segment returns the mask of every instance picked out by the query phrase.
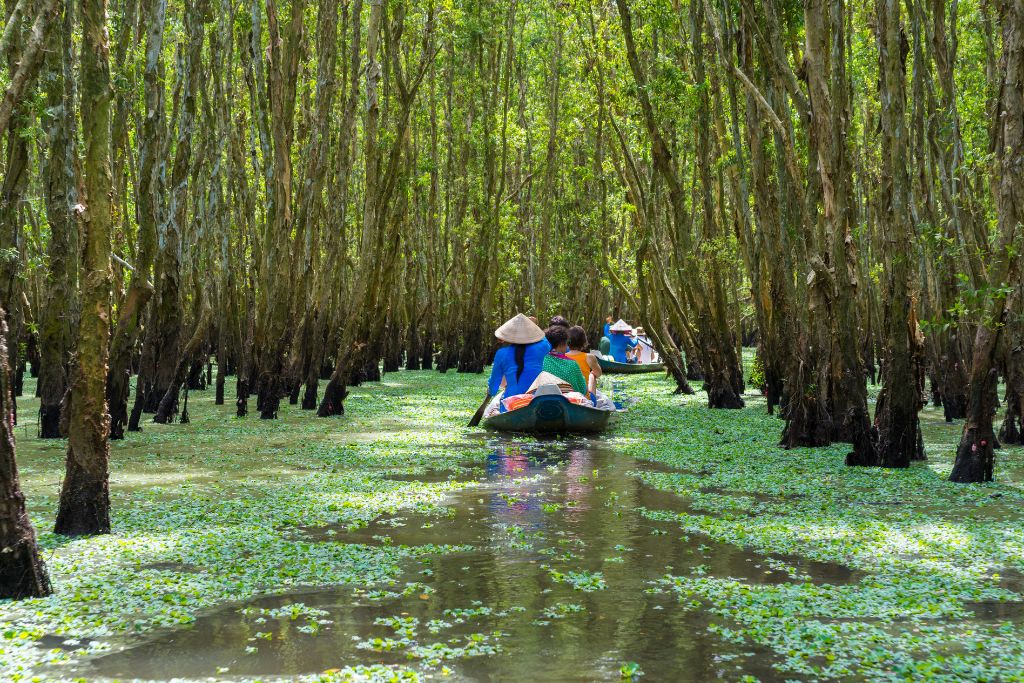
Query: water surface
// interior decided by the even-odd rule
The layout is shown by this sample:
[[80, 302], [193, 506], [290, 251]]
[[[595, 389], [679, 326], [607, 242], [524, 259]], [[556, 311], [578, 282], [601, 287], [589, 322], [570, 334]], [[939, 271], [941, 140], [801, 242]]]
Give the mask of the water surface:
[[[665, 469], [622, 456], [599, 440], [551, 441], [494, 438], [494, 452], [483, 462], [470, 462], [459, 472], [393, 473], [391, 480], [436, 482], [471, 479], [475, 484], [450, 495], [439, 514], [402, 513], [377, 519], [362, 529], [320, 527], [297, 530], [297, 537], [316, 542], [425, 546], [446, 545], [459, 547], [412, 563], [395, 585], [315, 588], [224, 606], [200, 616], [192, 626], [165, 632], [79, 666], [79, 675], [164, 679], [174, 677], [283, 677], [359, 664], [407, 664], [429, 674], [450, 668], [450, 680], [491, 681], [585, 681], [619, 679], [622, 664], [636, 662], [649, 681], [732, 680], [751, 673], [766, 681], [788, 679], [772, 668], [774, 654], [745, 645], [736, 647], [707, 631], [714, 619], [703, 609], [683, 609], [673, 594], [655, 590], [658, 579], [669, 573], [730, 577], [750, 583], [781, 583], [795, 580], [780, 567], [779, 559], [817, 583], [843, 583], [858, 579], [848, 568], [789, 557], [769, 557], [693, 534], [684, 535], [676, 524], [645, 518], [642, 509], [702, 514], [689, 509], [687, 499], [644, 485], [638, 473]], [[192, 566], [168, 570], [198, 571]]]

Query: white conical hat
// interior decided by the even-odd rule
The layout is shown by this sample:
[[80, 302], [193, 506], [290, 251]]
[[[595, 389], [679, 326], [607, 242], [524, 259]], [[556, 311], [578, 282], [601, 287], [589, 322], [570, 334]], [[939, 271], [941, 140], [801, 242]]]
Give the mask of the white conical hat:
[[544, 371], [542, 371], [527, 390], [528, 392], [536, 390], [543, 386], [561, 386], [563, 385], [571, 389], [571, 384], [551, 373]]
[[610, 331], [615, 332], [632, 332], [632, 327], [622, 319], [620, 319], [610, 327]]
[[544, 338], [544, 332], [541, 328], [522, 313], [518, 313], [516, 316], [507, 321], [495, 331], [495, 337], [505, 342], [515, 344], [528, 344], [537, 342]]

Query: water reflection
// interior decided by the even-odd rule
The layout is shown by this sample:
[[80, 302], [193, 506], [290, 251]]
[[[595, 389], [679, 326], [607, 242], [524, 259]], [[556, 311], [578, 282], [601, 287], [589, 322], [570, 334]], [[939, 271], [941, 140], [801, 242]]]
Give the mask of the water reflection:
[[[467, 544], [471, 551], [434, 556], [412, 567], [390, 594], [337, 586], [257, 599], [244, 606], [225, 607], [201, 617], [192, 627], [169, 632], [86, 665], [77, 674], [149, 678], [212, 676], [226, 667], [221, 676], [284, 676], [376, 662], [409, 664], [408, 654], [416, 646], [455, 646], [470, 633], [503, 634], [492, 639], [501, 652], [447, 662], [456, 681], [583, 681], [617, 679], [621, 663], [637, 661], [651, 681], [734, 680], [746, 672], [767, 680], [782, 680], [767, 653], [725, 643], [707, 631], [710, 616], [702, 610], [683, 610], [673, 597], [650, 590], [654, 581], [666, 574], [700, 573], [760, 583], [790, 581], [789, 575], [770, 567], [763, 556], [705, 538], [683, 535], [675, 524], [650, 520], [639, 513], [640, 508], [685, 511], [686, 500], [650, 487], [631, 474], [639, 464], [604, 446], [600, 441], [546, 442], [501, 440], [487, 459], [478, 485], [451, 494], [445, 514], [429, 516], [404, 512], [353, 532], [338, 528], [305, 530], [308, 541], [405, 545]], [[394, 617], [417, 619], [412, 643], [388, 652], [365, 648], [369, 638], [395, 638], [394, 629], [374, 621]], [[314, 635], [306, 618], [276, 617], [273, 610], [299, 602], [322, 613]], [[848, 570], [806, 563], [799, 567], [822, 581], [850, 580]], [[398, 595], [406, 582], [420, 582], [423, 587]], [[459, 623], [452, 610], [469, 610], [474, 614]], [[426, 624], [448, 623], [431, 633]], [[420, 480], [445, 481], [429, 473]]]

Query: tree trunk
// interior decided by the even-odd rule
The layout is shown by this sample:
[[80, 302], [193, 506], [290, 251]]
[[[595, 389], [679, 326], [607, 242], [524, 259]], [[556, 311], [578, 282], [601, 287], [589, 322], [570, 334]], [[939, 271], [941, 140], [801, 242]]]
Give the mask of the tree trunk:
[[404, 9], [396, 6], [395, 24], [390, 28], [392, 39], [386, 41], [386, 61], [391, 64], [393, 86], [397, 92], [394, 135], [386, 155], [382, 155], [378, 140], [380, 111], [378, 85], [382, 72], [378, 57], [378, 48], [384, 15], [384, 0], [372, 0], [367, 32], [366, 109], [364, 120], [364, 157], [365, 179], [363, 214], [362, 254], [344, 319], [335, 368], [318, 411], [318, 416], [326, 417], [343, 413], [342, 402], [354, 372], [364, 368], [378, 379], [379, 346], [389, 303], [383, 289], [388, 282], [396, 262], [400, 239], [397, 229], [398, 217], [393, 215], [391, 199], [403, 170], [403, 151], [407, 143], [406, 134], [417, 91], [428, 68], [437, 54], [433, 48], [434, 8], [431, 3], [428, 7], [418, 62], [409, 71], [399, 68], [402, 45], [398, 38], [401, 34]]
[[[261, 286], [259, 293], [256, 335], [259, 369], [257, 380], [258, 404], [261, 419], [276, 419], [281, 397], [285, 395], [284, 374], [291, 332], [292, 272], [292, 232], [294, 224], [292, 209], [292, 143], [299, 56], [303, 42], [305, 0], [292, 0], [287, 32], [282, 34], [278, 21], [276, 2], [267, 0], [266, 11], [269, 45], [266, 49], [266, 95], [255, 99], [262, 109], [257, 113], [266, 155], [265, 177], [268, 206], [263, 261], [260, 268]], [[261, 37], [254, 33], [252, 58], [258, 72], [262, 71], [263, 51], [259, 44]], [[253, 16], [258, 20], [258, 5], [254, 3]]]
[[920, 426], [918, 416], [921, 399], [914, 360], [921, 355], [923, 340], [919, 333], [914, 306], [916, 289], [913, 275], [917, 259], [915, 249], [909, 202], [910, 179], [906, 162], [908, 154], [906, 116], [906, 53], [909, 48], [901, 23], [901, 0], [876, 0], [877, 34], [880, 79], [882, 172], [881, 202], [882, 222], [879, 230], [885, 237], [889, 261], [885, 281], [886, 307], [884, 321], [886, 333], [886, 356], [882, 378], [885, 401], [879, 400], [875, 421], [877, 429], [876, 463], [857, 462], [853, 464], [877, 464], [885, 467], [906, 468], [917, 455]]
[[203, 298], [195, 328], [191, 337], [183, 349], [176, 365], [171, 383], [160, 402], [154, 418], [155, 422], [165, 424], [172, 421], [177, 409], [178, 394], [190, 371], [197, 361], [201, 363], [205, 361], [203, 354], [206, 343], [206, 337], [212, 314], [212, 310], [208, 303]]
[[18, 599], [28, 597], [42, 597], [51, 594], [50, 581], [36, 542], [35, 532], [26, 510], [24, 496], [21, 490], [15, 456], [15, 444], [13, 415], [10, 402], [10, 370], [7, 359], [6, 325], [4, 321], [4, 311], [0, 307], [0, 549], [0, 599]]
[[953, 468], [949, 480], [963, 483], [992, 481], [994, 453], [993, 415], [995, 411], [996, 353], [1004, 329], [1007, 312], [1013, 310], [1013, 302], [1019, 290], [1020, 257], [1015, 248], [1024, 214], [1024, 3], [1019, 0], [1003, 0], [1001, 4], [1003, 24], [1002, 82], [1000, 90], [999, 119], [996, 129], [996, 157], [999, 171], [996, 192], [998, 215], [998, 243], [989, 260], [988, 279], [991, 287], [1013, 287], [1010, 295], [993, 295], [975, 337], [970, 378], [968, 412]]
[[51, 235], [48, 247], [47, 303], [40, 312], [40, 338], [41, 368], [37, 387], [40, 400], [40, 438], [60, 438], [67, 435], [61, 431], [61, 405], [67, 388], [78, 312], [74, 292], [78, 291], [79, 215], [73, 208], [78, 202], [78, 162], [73, 141], [76, 135], [72, 33], [72, 9], [67, 7], [60, 28], [52, 33], [50, 59], [52, 76], [49, 97], [50, 111], [54, 112], [50, 135], [50, 152], [46, 168], [46, 210]]
[[1014, 319], [1005, 332], [1007, 336], [1003, 345], [1005, 349], [1003, 363], [1006, 386], [1004, 419], [999, 432], [999, 441], [1004, 445], [1024, 445], [1024, 320], [1022, 316], [1024, 309], [1021, 293], [1017, 292], [1017, 308], [1013, 315]]
[[[122, 439], [129, 422], [128, 401], [130, 392], [131, 362], [142, 334], [147, 307], [155, 292], [151, 279], [157, 250], [157, 228], [161, 214], [162, 173], [159, 162], [163, 149], [162, 139], [164, 124], [164, 93], [162, 51], [167, 0], [146, 0], [141, 18], [146, 29], [146, 57], [143, 75], [145, 96], [145, 114], [139, 144], [139, 180], [137, 193], [138, 249], [126, 299], [121, 305], [111, 345], [107, 396], [111, 415], [111, 439]], [[145, 390], [146, 383], [139, 381], [136, 387], [137, 391]]]
[[[181, 281], [182, 231], [189, 227], [188, 210], [190, 195], [190, 180], [193, 170], [193, 143], [197, 136], [196, 116], [204, 37], [205, 0], [189, 0], [184, 12], [185, 47], [179, 51], [176, 71], [180, 78], [180, 109], [178, 113], [166, 220], [160, 223], [159, 253], [157, 257], [157, 295], [147, 328], [144, 357], [149, 355], [150, 363], [144, 363], [141, 374], [145, 374], [148, 392], [144, 399], [144, 412], [154, 412], [173, 381], [181, 350], [183, 321]], [[147, 69], [151, 57], [147, 53]]]
[[82, 311], [77, 338], [77, 360], [72, 377], [69, 409], [70, 421], [67, 461], [55, 526], [55, 533], [72, 536], [110, 532], [108, 473], [110, 423], [106, 402], [106, 388], [110, 330], [112, 189], [110, 158], [110, 114], [112, 97], [106, 26], [107, 0], [82, 0], [82, 46], [80, 59], [82, 89], [81, 116], [85, 146], [82, 284]]
[[[7, 133], [16, 108], [25, 101], [25, 96], [34, 81], [44, 60], [48, 34], [60, 11], [61, 3], [57, 0], [44, 0], [38, 10], [32, 27], [23, 48], [19, 51], [17, 62], [11, 65], [7, 87], [0, 101], [0, 140]], [[11, 17], [10, 21], [13, 26], [19, 25], [21, 18]]]
[[824, 231], [824, 264], [815, 269], [818, 278], [830, 280], [823, 301], [828, 310], [829, 352], [819, 357], [829, 364], [828, 393], [834, 440], [852, 443], [853, 451], [847, 458], [848, 464], [871, 464], [875, 460], [866, 399], [866, 378], [860, 354], [860, 324], [857, 305], [857, 288], [856, 245], [851, 231], [849, 206], [851, 177], [847, 146], [848, 121], [845, 33], [844, 26], [846, 15], [844, 0], [805, 0], [805, 62], [810, 103], [813, 110], [809, 132], [817, 149]]

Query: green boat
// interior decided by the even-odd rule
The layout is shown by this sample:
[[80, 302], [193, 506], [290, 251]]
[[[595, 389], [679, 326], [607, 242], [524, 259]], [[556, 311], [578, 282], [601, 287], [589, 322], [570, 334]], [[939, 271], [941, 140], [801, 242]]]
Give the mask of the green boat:
[[538, 395], [527, 405], [516, 410], [494, 415], [483, 420], [483, 426], [488, 429], [505, 432], [518, 432], [540, 434], [587, 434], [600, 433], [608, 427], [610, 419], [614, 412], [575, 404], [560, 395]]
[[664, 371], [665, 367], [663, 362], [649, 363], [622, 363], [599, 358], [599, 363], [603, 372], [610, 374], [636, 374], [658, 372]]

